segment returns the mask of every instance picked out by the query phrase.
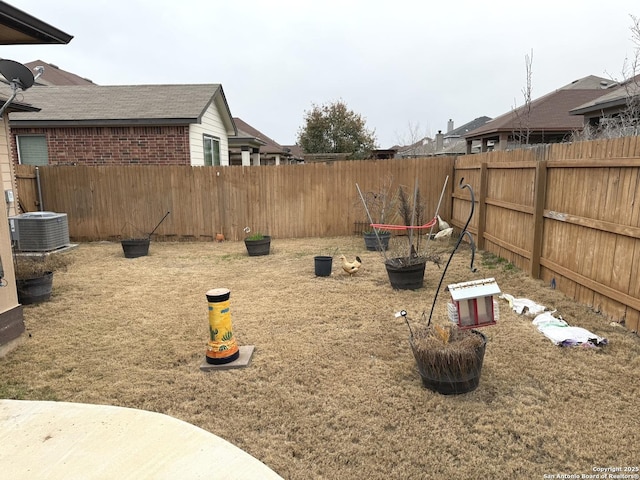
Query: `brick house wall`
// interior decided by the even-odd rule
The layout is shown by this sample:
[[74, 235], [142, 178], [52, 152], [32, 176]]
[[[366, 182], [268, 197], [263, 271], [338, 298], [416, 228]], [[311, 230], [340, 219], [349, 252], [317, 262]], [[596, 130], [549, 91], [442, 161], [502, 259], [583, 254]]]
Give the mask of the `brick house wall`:
[[23, 135], [45, 135], [47, 139], [49, 165], [124, 165], [128, 164], [145, 165], [190, 165], [189, 125], [182, 126], [132, 126], [110, 127], [58, 127], [36, 128], [11, 128], [11, 149], [13, 161], [18, 164], [16, 136]]

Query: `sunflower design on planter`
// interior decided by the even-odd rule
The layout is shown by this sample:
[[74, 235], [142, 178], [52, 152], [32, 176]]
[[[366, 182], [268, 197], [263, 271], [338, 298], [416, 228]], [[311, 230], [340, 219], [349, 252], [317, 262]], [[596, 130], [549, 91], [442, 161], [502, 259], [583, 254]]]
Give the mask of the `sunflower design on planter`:
[[230, 309], [230, 290], [225, 288], [216, 288], [205, 292], [208, 302], [210, 339], [207, 344], [206, 353], [206, 362], [210, 364], [223, 364], [232, 362], [239, 357], [239, 348], [233, 334]]

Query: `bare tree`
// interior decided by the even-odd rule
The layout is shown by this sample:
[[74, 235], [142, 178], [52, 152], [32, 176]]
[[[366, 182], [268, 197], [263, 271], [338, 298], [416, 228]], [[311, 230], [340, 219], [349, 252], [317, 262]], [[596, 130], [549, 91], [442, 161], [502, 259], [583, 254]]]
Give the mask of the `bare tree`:
[[409, 147], [401, 152], [403, 157], [419, 157], [424, 156], [427, 151], [427, 147], [433, 140], [429, 135], [428, 129], [423, 130], [420, 125], [420, 123], [414, 123], [410, 121], [408, 123], [407, 132], [401, 136], [396, 132], [397, 141], [399, 146]]
[[532, 90], [532, 75], [533, 53], [533, 48], [530, 53], [525, 55], [526, 85], [522, 88], [522, 92], [524, 99], [524, 103], [521, 107], [517, 107], [515, 100], [513, 110], [516, 121], [516, 128], [512, 133], [514, 141], [518, 146], [527, 145], [530, 143], [531, 132]]

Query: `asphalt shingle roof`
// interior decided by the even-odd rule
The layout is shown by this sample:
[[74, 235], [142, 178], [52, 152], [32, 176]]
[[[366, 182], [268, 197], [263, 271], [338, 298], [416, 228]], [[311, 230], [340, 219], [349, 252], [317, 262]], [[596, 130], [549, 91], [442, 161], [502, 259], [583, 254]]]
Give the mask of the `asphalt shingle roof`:
[[35, 67], [40, 66], [44, 68], [43, 75], [39, 77], [38, 82], [39, 83], [47, 85], [93, 85], [92, 81], [61, 69], [55, 65], [39, 60], [30, 62], [23, 64], [33, 71]]
[[9, 119], [13, 122], [31, 121], [44, 122], [121, 121], [136, 122], [168, 120], [183, 121], [193, 124], [204, 113], [215, 95], [222, 90], [220, 84], [189, 84], [181, 85], [100, 86], [96, 85], [76, 86], [35, 86], [21, 93], [24, 102], [40, 107], [41, 112], [12, 112]]
[[281, 154], [285, 151], [282, 146], [272, 139], [255, 128], [248, 124], [238, 117], [234, 117], [234, 123], [235, 123], [240, 135], [241, 133], [258, 139], [263, 141], [265, 145], [260, 147], [261, 153], [268, 153]]
[[[583, 125], [583, 119], [568, 112], [573, 109], [602, 95], [602, 82], [610, 82], [606, 79], [594, 76], [588, 76], [532, 101], [530, 113], [527, 120], [527, 127], [532, 131], [560, 132], [580, 129]], [[511, 131], [521, 128], [524, 121], [524, 105], [497, 117], [463, 136], [468, 139], [491, 133]]]

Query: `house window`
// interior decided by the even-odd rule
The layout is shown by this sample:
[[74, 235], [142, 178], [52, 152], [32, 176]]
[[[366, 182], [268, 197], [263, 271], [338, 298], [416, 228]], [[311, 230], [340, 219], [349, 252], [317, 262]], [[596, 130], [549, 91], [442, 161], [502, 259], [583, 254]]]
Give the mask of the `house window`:
[[46, 137], [43, 135], [21, 135], [16, 137], [19, 164], [28, 165], [34, 165], [39, 166], [48, 164], [48, 153]]
[[204, 162], [205, 166], [220, 166], [220, 142], [217, 138], [206, 135], [203, 136], [204, 144]]

